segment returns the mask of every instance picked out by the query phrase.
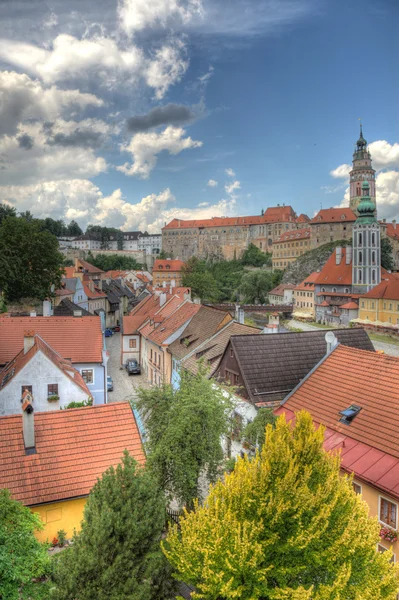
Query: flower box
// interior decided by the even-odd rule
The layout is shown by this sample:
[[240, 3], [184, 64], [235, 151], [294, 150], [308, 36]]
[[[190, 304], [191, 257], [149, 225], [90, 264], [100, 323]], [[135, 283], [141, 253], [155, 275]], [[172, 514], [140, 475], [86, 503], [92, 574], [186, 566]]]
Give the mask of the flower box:
[[381, 538], [386, 540], [392, 543], [396, 542], [398, 539], [398, 532], [395, 530], [390, 528], [390, 527], [385, 526], [380, 529], [380, 534], [379, 534]]
[[52, 396], [48, 396], [47, 400], [49, 401], [47, 402], [56, 402], [60, 400], [58, 399], [60, 399], [58, 395], [50, 395]]

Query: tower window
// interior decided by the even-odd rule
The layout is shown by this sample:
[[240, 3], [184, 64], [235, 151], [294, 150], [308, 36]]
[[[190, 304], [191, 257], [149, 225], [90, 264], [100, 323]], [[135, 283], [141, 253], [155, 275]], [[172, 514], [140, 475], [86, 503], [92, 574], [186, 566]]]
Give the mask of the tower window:
[[372, 283], [375, 283], [376, 281], [376, 272], [373, 268], [372, 273]]
[[376, 255], [375, 251], [372, 251], [372, 264], [375, 264], [376, 260]]
[[362, 264], [362, 253], [363, 252], [359, 251], [358, 258], [358, 263], [361, 264]]
[[362, 271], [360, 270], [358, 270], [358, 282], [361, 283], [362, 281]]
[[373, 247], [375, 244], [375, 233], [372, 233], [371, 240]]
[[359, 233], [358, 236], [358, 242], [359, 246], [362, 246], [362, 233]]

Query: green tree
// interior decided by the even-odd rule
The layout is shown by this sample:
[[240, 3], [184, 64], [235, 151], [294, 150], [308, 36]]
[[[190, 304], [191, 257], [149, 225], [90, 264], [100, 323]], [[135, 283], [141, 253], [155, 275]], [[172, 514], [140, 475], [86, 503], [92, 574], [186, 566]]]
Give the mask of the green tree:
[[42, 577], [49, 572], [50, 565], [46, 546], [38, 541], [34, 534], [44, 528], [38, 515], [33, 513], [26, 507], [12, 498], [9, 490], [3, 488], [0, 492], [0, 598], [7, 600], [17, 600], [21, 597], [19, 590], [34, 577]]
[[273, 289], [273, 278], [272, 273], [264, 271], [252, 271], [244, 275], [241, 282], [240, 291], [243, 296], [246, 303], [252, 304], [257, 302], [262, 304], [266, 302], [267, 296], [270, 290]]
[[381, 266], [387, 270], [391, 270], [394, 268], [393, 251], [391, 242], [388, 237], [382, 237], [381, 240]]
[[242, 264], [250, 266], [259, 267], [264, 266], [262, 265], [272, 266], [272, 262], [271, 253], [265, 253], [261, 251], [258, 247], [251, 243], [244, 252], [241, 259]]
[[247, 442], [258, 449], [262, 449], [265, 441], [266, 427], [268, 424], [275, 425], [276, 419], [272, 409], [268, 408], [260, 408], [257, 413], [254, 419], [246, 425], [243, 431], [242, 438]]
[[83, 234], [83, 231], [75, 220], [72, 220], [67, 227], [67, 231], [66, 235], [71, 236], [79, 236]]
[[23, 219], [29, 222], [33, 221], [34, 219], [34, 215], [28, 210], [29, 211], [21, 212], [19, 216]]
[[27, 220], [20, 218], [11, 217], [4, 220], [0, 228], [0, 287], [3, 291], [6, 301], [14, 301], [26, 297], [35, 297], [42, 300], [51, 294], [51, 286], [60, 287], [63, 265], [63, 256], [58, 250], [58, 240], [48, 232], [42, 230], [40, 222]]
[[114, 270], [140, 270], [142, 267], [142, 265], [136, 261], [136, 259], [126, 256], [120, 255], [114, 255], [98, 254], [95, 258], [90, 251], [88, 252], [87, 261], [91, 264], [105, 271]]
[[196, 376], [182, 370], [179, 390], [175, 390], [169, 385], [147, 389], [139, 389], [136, 406], [145, 422], [148, 435], [148, 466], [154, 473], [161, 486], [167, 493], [189, 508], [193, 507], [194, 499], [201, 496], [200, 475], [212, 482], [216, 480], [219, 468], [223, 461], [223, 453], [221, 445], [221, 436], [230, 432], [230, 416], [231, 402], [228, 394], [213, 384], [201, 369]]
[[168, 536], [164, 551], [181, 579], [195, 586], [198, 591], [197, 597], [205, 599], [242, 600], [395, 600], [398, 589], [398, 566], [390, 564], [391, 553], [376, 553], [379, 531], [377, 520], [368, 517], [368, 508], [360, 496], [353, 492], [351, 478], [340, 474], [340, 457], [323, 451], [324, 427], [316, 430], [308, 413], [297, 413], [295, 428], [285, 422], [284, 416], [278, 419], [275, 430], [268, 424], [263, 451], [251, 460], [239, 459], [233, 471], [212, 488], [204, 506], [198, 506], [181, 520], [181, 533], [174, 528]]
[[10, 217], [16, 217], [17, 213], [15, 208], [7, 204], [0, 203], [0, 226], [1, 224], [5, 218]]
[[171, 582], [171, 572], [160, 550], [160, 541], [165, 522], [166, 512], [166, 505], [164, 496], [148, 470], [138, 466], [134, 459], [126, 451], [121, 462], [116, 468], [110, 467], [96, 483], [90, 494], [84, 510], [84, 517], [80, 533], [74, 536], [73, 545], [62, 553], [55, 570], [54, 577], [57, 587], [56, 597], [60, 600], [139, 600], [159, 600], [174, 597], [174, 586]]
[[219, 297], [219, 292], [217, 282], [209, 271], [201, 272], [186, 273], [183, 275], [182, 282], [183, 286], [191, 288], [193, 296], [201, 298], [204, 301], [217, 302]]
[[168, 255], [164, 249], [161, 249], [161, 250], [157, 256], [158, 259], [160, 259], [164, 260], [168, 258], [173, 258], [173, 257], [170, 252], [169, 255]]

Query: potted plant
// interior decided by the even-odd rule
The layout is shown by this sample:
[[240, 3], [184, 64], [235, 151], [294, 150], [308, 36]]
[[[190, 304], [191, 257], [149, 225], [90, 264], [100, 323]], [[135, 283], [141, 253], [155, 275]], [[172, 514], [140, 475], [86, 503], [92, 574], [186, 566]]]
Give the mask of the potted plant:
[[58, 543], [59, 547], [63, 547], [66, 543], [66, 532], [63, 530], [58, 530], [57, 533]]
[[398, 539], [398, 533], [397, 531], [386, 526], [383, 526], [380, 530], [380, 534], [379, 534], [381, 538], [386, 540], [392, 543], [396, 542]]
[[49, 403], [50, 402], [56, 402], [60, 400], [59, 395], [55, 394], [47, 397]]

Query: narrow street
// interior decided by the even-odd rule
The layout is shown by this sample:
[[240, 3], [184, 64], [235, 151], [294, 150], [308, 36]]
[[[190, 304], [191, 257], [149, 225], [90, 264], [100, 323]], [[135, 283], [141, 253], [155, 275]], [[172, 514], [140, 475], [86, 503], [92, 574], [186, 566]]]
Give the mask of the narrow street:
[[141, 386], [145, 387], [148, 385], [144, 376], [145, 375], [133, 375], [129, 376], [126, 369], [121, 369], [120, 360], [120, 355], [121, 333], [116, 333], [111, 337], [106, 338], [106, 347], [110, 354], [110, 357], [108, 363], [108, 373], [113, 379], [114, 390], [108, 393], [108, 403], [133, 400], [136, 396], [136, 389]]

